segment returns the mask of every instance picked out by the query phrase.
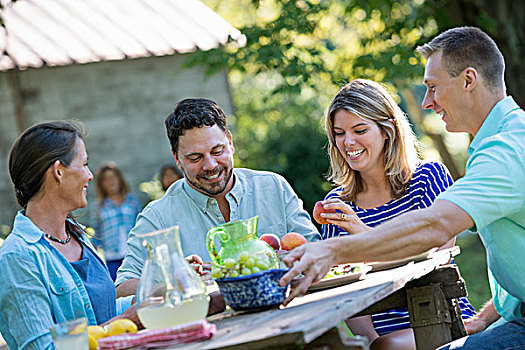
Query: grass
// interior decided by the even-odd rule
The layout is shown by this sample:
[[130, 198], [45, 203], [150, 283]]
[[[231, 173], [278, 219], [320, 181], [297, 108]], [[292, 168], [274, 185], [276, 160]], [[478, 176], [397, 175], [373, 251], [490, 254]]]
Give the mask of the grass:
[[455, 257], [455, 261], [459, 268], [461, 275], [465, 281], [467, 288], [469, 301], [478, 311], [491, 296], [487, 275], [486, 255], [484, 247], [477, 234], [463, 234], [457, 237], [456, 244], [461, 248], [461, 253]]

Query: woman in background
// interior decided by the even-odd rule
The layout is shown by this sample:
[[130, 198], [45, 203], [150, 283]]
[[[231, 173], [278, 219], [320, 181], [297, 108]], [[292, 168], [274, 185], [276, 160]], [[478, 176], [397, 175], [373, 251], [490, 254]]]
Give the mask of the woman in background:
[[[454, 182], [444, 164], [436, 161], [419, 161], [417, 153], [417, 142], [406, 117], [390, 95], [380, 84], [367, 80], [357, 79], [344, 86], [333, 99], [326, 116], [325, 125], [329, 143], [329, 152], [331, 164], [331, 172], [329, 177], [338, 187], [327, 194], [323, 203], [325, 209], [337, 210], [333, 213], [320, 214], [329, 223], [322, 226], [322, 238], [326, 239], [349, 234], [357, 234], [408, 211], [429, 207], [437, 196]], [[371, 344], [371, 349], [415, 349], [415, 342], [409, 321], [407, 308], [348, 320], [347, 323], [354, 333], [367, 336]], [[466, 298], [460, 298], [459, 303], [463, 318], [468, 318], [474, 315], [475, 311]], [[453, 246], [454, 241], [450, 241], [444, 248]]]
[[109, 162], [102, 165], [95, 175], [96, 185], [97, 201], [92, 220], [92, 226], [95, 231], [95, 236], [93, 241], [95, 246], [102, 249], [112, 279], [116, 280], [116, 273], [122, 262], [127, 252], [127, 241], [129, 232], [135, 224], [136, 218], [142, 208], [140, 201], [134, 195], [129, 192], [129, 188], [121, 172], [114, 162]]
[[161, 168], [159, 175], [162, 188], [162, 189], [165, 193], [169, 187], [176, 181], [184, 177], [182, 173], [176, 166], [172, 165], [166, 165]]
[[71, 214], [75, 210], [87, 206], [87, 187], [93, 176], [88, 166], [88, 159], [80, 125], [65, 120], [38, 124], [26, 130], [15, 142], [11, 150], [9, 161], [9, 171], [18, 203], [23, 209], [16, 214], [12, 231], [0, 249], [0, 330], [10, 349], [54, 349], [49, 327], [57, 323], [86, 316], [89, 325], [105, 325], [118, 318], [129, 318], [140, 325], [136, 313], [135, 306], [131, 307], [131, 297], [116, 299], [116, 289], [103, 261]]

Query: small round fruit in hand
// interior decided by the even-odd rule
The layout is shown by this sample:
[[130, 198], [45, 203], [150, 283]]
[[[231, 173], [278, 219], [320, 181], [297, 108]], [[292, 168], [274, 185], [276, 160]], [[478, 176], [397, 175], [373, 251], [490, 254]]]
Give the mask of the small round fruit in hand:
[[301, 245], [306, 243], [307, 241], [305, 237], [299, 234], [294, 232], [290, 232], [283, 236], [281, 240], [281, 248], [287, 251], [291, 250]]
[[315, 205], [313, 211], [313, 216], [316, 221], [320, 224], [325, 225], [329, 224], [326, 220], [325, 218], [321, 217], [321, 213], [325, 212], [326, 213], [334, 213], [337, 211], [334, 209], [324, 209], [323, 205], [321, 201], [317, 201]]
[[280, 243], [279, 238], [277, 235], [269, 233], [270, 234], [264, 234], [259, 238], [267, 243], [276, 251], [280, 250]]
[[204, 271], [203, 266], [203, 261], [201, 257], [198, 255], [195, 254], [185, 257], [186, 260], [190, 265], [198, 274], [199, 275], [203, 275], [208, 273], [208, 271]]

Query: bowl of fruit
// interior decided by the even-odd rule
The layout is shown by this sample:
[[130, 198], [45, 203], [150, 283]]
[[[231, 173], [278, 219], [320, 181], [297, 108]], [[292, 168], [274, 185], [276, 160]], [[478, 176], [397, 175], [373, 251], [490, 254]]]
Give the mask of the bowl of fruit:
[[237, 260], [231, 258], [224, 260], [222, 265], [214, 265], [212, 269], [212, 274], [227, 305], [236, 311], [251, 310], [259, 310], [278, 307], [284, 300], [287, 294], [289, 287], [288, 285], [283, 287], [279, 286], [279, 280], [289, 269], [274, 268], [273, 264], [269, 260], [261, 259], [254, 259], [241, 252]]

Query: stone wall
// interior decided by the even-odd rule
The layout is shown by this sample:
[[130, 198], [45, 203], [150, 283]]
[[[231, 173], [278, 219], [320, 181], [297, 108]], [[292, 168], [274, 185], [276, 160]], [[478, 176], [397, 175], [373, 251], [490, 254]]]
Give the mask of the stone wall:
[[[84, 123], [88, 133], [87, 146], [90, 168], [94, 172], [103, 161], [113, 160], [120, 167], [135, 193], [140, 182], [149, 181], [158, 171], [162, 165], [173, 161], [164, 125], [165, 118], [173, 109], [176, 102], [187, 97], [205, 97], [216, 101], [224, 110], [227, 115], [233, 111], [226, 74], [219, 74], [206, 79], [201, 69], [177, 70], [184, 57], [178, 55], [58, 67], [46, 67], [18, 72], [22, 95], [25, 127], [47, 120], [78, 119]], [[11, 146], [18, 134], [8, 73], [2, 71], [0, 78], [0, 223], [10, 225], [18, 209], [8, 171], [8, 159]], [[94, 185], [92, 181], [88, 195], [89, 202], [95, 200]]]

